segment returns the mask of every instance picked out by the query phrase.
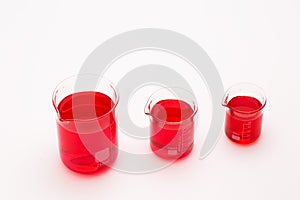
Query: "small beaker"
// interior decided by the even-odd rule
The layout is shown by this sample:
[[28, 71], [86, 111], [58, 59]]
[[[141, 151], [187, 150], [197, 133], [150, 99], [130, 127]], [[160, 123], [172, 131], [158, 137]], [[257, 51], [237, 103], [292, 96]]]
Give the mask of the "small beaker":
[[242, 144], [248, 144], [254, 142], [261, 134], [263, 114], [263, 109], [266, 104], [266, 97], [263, 90], [259, 87], [255, 85], [248, 83], [243, 83], [232, 86], [228, 89], [223, 98], [222, 105], [228, 108], [226, 112], [225, 127], [225, 132], [228, 138], [237, 143]]
[[184, 89], [178, 88], [162, 88], [152, 94], [149, 98], [145, 108], [145, 114], [150, 115], [150, 145], [153, 152], [160, 157], [167, 159], [177, 159], [185, 156], [189, 154], [193, 148], [194, 136], [194, 117], [197, 112], [197, 106], [195, 98], [192, 93]]
[[112, 83], [103, 78], [100, 78], [95, 75], [84, 74], [84, 75], [73, 76], [62, 81], [56, 88], [53, 94], [52, 101], [57, 114], [57, 124], [59, 148], [61, 160], [67, 167], [74, 171], [82, 173], [89, 173], [98, 171], [104, 167], [113, 163], [117, 156], [118, 150], [117, 127], [116, 129], [115, 109], [118, 103], [118, 95], [115, 88]]

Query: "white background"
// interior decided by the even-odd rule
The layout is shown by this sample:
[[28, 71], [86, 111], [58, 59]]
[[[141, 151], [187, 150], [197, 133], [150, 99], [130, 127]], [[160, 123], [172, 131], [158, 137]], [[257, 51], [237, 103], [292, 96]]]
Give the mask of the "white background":
[[[0, 199], [229, 199], [300, 199], [300, 132], [298, 128], [300, 95], [299, 90], [300, 82], [298, 76], [300, 61], [299, 57], [300, 35], [300, 3], [296, 0], [278, 0], [184, 1], [165, 0], [139, 1], [51, 1], [2, 1], [0, 3], [1, 129], [0, 148], [1, 152], [0, 169]], [[184, 34], [202, 46], [212, 59], [221, 75], [225, 89], [235, 83], [244, 81], [256, 83], [265, 89], [268, 99], [264, 120], [263, 134], [255, 144], [243, 147], [230, 142], [223, 134], [212, 154], [204, 160], [198, 160], [202, 135], [198, 141], [194, 150], [188, 158], [156, 173], [141, 175], [125, 174], [112, 170], [97, 176], [79, 175], [65, 168], [59, 159], [55, 122], [55, 113], [51, 103], [52, 91], [59, 81], [78, 72], [82, 63], [92, 50], [110, 37], [129, 30], [147, 27], [170, 29]], [[203, 103], [199, 108], [207, 112]], [[208, 120], [209, 112], [207, 118], [202, 116], [203, 121]], [[203, 125], [205, 130], [209, 125]], [[125, 140], [119, 143], [124, 145]]]

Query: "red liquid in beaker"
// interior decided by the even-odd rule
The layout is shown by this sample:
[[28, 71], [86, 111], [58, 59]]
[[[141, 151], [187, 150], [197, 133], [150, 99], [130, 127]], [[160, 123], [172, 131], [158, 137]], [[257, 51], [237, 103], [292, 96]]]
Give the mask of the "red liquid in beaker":
[[260, 101], [253, 97], [247, 96], [236, 96], [230, 100], [227, 106], [228, 108], [226, 115], [225, 130], [226, 134], [229, 138], [235, 142], [242, 144], [247, 144], [253, 142], [260, 136], [262, 124], [262, 117], [263, 115], [261, 110], [262, 104]]
[[151, 110], [150, 115], [152, 116], [150, 121], [151, 147], [154, 152], [159, 156], [167, 159], [178, 158], [183, 157], [190, 153], [193, 147], [194, 135], [194, 126], [193, 115], [194, 111], [189, 104], [183, 101], [179, 100], [171, 99], [163, 100], [155, 104]]
[[59, 104], [58, 109], [60, 118], [57, 121], [60, 152], [61, 158], [65, 165], [71, 169], [78, 172], [85, 173], [93, 172], [97, 171], [104, 166], [113, 162], [117, 156], [117, 134], [116, 123], [114, 113], [114, 102], [105, 94], [97, 92], [78, 92], [80, 93], [75, 93], [64, 98]]

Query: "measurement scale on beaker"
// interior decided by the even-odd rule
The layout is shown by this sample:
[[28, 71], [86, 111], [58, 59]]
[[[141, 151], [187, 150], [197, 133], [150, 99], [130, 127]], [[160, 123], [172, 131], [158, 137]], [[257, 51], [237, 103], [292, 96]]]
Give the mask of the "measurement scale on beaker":
[[252, 123], [253, 122], [249, 121], [243, 124], [242, 133], [241, 135], [242, 139], [245, 138], [249, 137], [251, 132]]

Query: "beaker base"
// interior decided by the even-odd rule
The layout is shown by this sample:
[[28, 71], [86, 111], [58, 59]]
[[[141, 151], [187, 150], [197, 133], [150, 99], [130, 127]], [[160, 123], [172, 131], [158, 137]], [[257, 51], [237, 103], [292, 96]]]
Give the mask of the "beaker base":
[[176, 150], [177, 149], [172, 149], [166, 146], [167, 147], [159, 147], [156, 145], [152, 143], [151, 142], [151, 146], [150, 144], [152, 150], [155, 154], [156, 155], [161, 158], [169, 160], [175, 160], [183, 158], [190, 154], [193, 148], [193, 143], [183, 152], [181, 153]]

